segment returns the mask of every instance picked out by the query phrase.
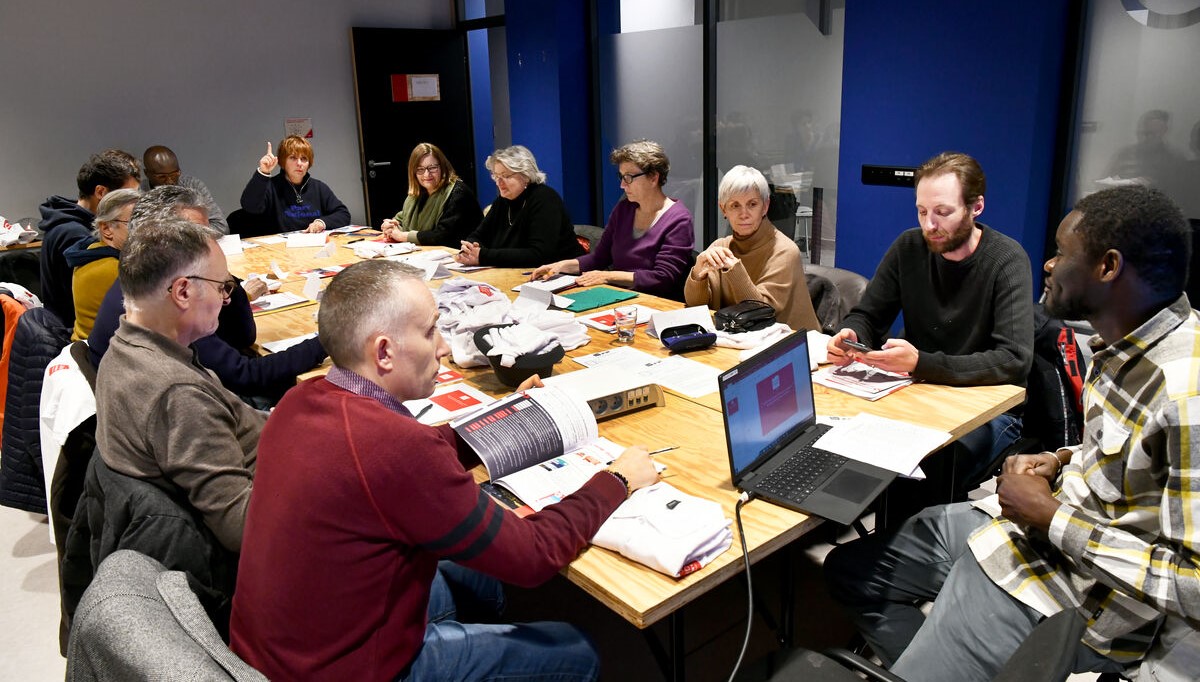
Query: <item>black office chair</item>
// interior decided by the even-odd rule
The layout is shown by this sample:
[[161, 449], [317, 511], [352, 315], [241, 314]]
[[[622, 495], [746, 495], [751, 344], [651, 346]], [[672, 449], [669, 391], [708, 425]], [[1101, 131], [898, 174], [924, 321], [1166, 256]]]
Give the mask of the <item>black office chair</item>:
[[[1075, 611], [1068, 609], [1043, 620], [1034, 629], [1013, 654], [997, 675], [992, 678], [993, 682], [1062, 681], [1071, 674], [1076, 648], [1083, 634], [1085, 623]], [[820, 653], [805, 649], [797, 649], [788, 653], [767, 679], [772, 681], [799, 680], [814, 682], [861, 682], [860, 673], [870, 680], [885, 682], [905, 682], [902, 678], [845, 649], [833, 649]], [[739, 675], [739, 680], [761, 679], [762, 672], [749, 669], [743, 675]]]
[[[1062, 321], [1048, 316], [1040, 304], [1034, 308], [1035, 333], [1034, 360], [1027, 382], [1021, 436], [1018, 440], [996, 456], [977, 476], [960, 481], [952, 476], [955, 488], [952, 492], [952, 501], [965, 500], [969, 492], [999, 473], [1000, 468], [1007, 457], [1016, 454], [1052, 451], [1081, 442], [1083, 416], [1078, 400], [1084, 372], [1080, 348], [1073, 330]], [[955, 451], [956, 466], [961, 452]], [[1074, 358], [1075, 364], [1071, 365], [1070, 358]]]

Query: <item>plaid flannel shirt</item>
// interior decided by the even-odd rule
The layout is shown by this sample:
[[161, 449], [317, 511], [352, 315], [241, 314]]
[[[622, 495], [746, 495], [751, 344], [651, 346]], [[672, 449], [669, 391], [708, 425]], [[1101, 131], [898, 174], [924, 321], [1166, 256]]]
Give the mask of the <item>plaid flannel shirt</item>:
[[1047, 533], [1028, 532], [1000, 516], [994, 496], [976, 505], [993, 516], [993, 521], [974, 532], [968, 544], [987, 576], [1015, 598], [1047, 615], [1072, 606], [1089, 618], [1083, 641], [1102, 655], [1127, 664], [1145, 658], [1157, 639], [1169, 645], [1190, 634], [1193, 647], [1200, 629], [1200, 319], [1184, 295], [1125, 338], [1095, 352], [1084, 393], [1084, 437], [1060, 475], [1055, 498], [1061, 502]]

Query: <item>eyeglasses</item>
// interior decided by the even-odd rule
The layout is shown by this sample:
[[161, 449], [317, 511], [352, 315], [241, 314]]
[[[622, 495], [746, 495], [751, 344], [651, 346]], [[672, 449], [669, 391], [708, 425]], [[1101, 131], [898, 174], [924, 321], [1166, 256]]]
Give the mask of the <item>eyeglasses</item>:
[[646, 175], [648, 171], [643, 171], [636, 174], [617, 174], [620, 181], [627, 185], [631, 184], [633, 180], [639, 177]]
[[498, 175], [494, 173], [491, 174], [491, 179], [495, 182], [502, 181], [506, 183], [511, 180], [519, 174], [515, 173], [510, 173], [512, 172], [501, 175]]
[[436, 174], [440, 172], [440, 165], [429, 165], [431, 166], [419, 167], [415, 168], [416, 175], [431, 175]]
[[[221, 280], [216, 280], [194, 275], [184, 276], [185, 279], [193, 279], [205, 281], [217, 285], [217, 290], [224, 299], [229, 299], [231, 295], [238, 285], [237, 281], [233, 279]], [[172, 287], [168, 286], [168, 291], [171, 291]]]

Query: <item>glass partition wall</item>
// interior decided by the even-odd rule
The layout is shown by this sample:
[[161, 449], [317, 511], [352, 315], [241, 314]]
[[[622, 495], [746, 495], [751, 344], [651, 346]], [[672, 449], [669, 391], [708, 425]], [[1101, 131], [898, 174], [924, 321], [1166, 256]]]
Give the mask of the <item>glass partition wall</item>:
[[[695, 217], [697, 250], [730, 231], [716, 207], [715, 189], [722, 174], [737, 163], [753, 166], [766, 176], [772, 188], [771, 221], [800, 246], [807, 261], [833, 265], [844, 14], [842, 2], [765, 0], [620, 0], [615, 25], [598, 20], [599, 123], [602, 159], [612, 149], [637, 137], [661, 142], [672, 162], [666, 193], [685, 204]], [[600, 184], [605, 215], [622, 195], [614, 170], [605, 167]], [[705, 102], [709, 96], [714, 106], [706, 127]], [[715, 47], [715, 60], [705, 53], [706, 45]], [[600, 3], [600, 13], [618, 8]]]
[[[844, 3], [786, 2], [779, 0], [722, 0], [717, 30], [716, 111], [717, 115], [716, 160], [719, 174], [738, 164], [755, 167], [765, 175], [772, 189], [769, 219], [800, 246], [806, 262], [834, 265], [844, 13]], [[728, 226], [722, 221], [720, 235], [728, 234]]]
[[599, 112], [601, 199], [597, 204], [605, 219], [622, 194], [616, 169], [608, 163], [608, 154], [618, 146], [640, 138], [654, 140], [663, 146], [672, 166], [664, 189], [668, 196], [684, 204], [695, 218], [697, 250], [706, 245], [703, 204], [703, 160], [702, 130], [703, 58], [702, 28], [697, 19], [697, 0], [657, 0], [651, 3], [638, 0], [621, 0], [617, 32], [602, 31], [599, 37]]

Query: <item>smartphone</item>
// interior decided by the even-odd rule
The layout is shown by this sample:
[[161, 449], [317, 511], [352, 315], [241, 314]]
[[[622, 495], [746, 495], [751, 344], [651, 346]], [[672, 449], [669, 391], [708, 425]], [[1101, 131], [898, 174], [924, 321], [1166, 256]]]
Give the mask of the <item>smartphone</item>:
[[862, 352], [870, 352], [874, 350], [867, 345], [859, 342], [848, 339], [842, 339], [841, 343], [847, 347]]

